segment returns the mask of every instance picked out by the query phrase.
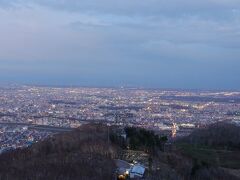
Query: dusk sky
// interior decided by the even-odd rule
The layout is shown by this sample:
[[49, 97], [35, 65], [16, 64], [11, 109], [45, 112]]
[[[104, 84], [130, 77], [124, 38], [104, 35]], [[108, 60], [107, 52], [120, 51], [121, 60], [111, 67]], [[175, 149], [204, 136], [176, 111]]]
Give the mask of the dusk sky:
[[85, 0], [0, 0], [0, 84], [9, 83], [51, 85], [105, 86], [127, 86], [160, 88], [207, 89], [240, 89], [240, 0], [202, 0], [198, 1], [188, 0]]

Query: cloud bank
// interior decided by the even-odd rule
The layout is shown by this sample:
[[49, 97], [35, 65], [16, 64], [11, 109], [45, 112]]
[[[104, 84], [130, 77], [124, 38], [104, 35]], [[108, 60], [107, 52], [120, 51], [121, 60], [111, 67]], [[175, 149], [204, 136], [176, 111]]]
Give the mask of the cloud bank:
[[5, 82], [33, 83], [38, 84], [55, 84], [101, 86], [115, 86], [126, 85], [135, 86], [180, 88], [239, 89], [240, 85], [240, 58], [240, 3], [236, 0], [203, 0], [198, 2], [186, 0], [144, 0], [140, 1], [134, 0], [124, 0], [120, 1], [106, 0], [99, 1], [95, 0], [82, 1], [70, 0], [37, 0], [33, 1], [25, 0], [0, 0], [0, 81]]

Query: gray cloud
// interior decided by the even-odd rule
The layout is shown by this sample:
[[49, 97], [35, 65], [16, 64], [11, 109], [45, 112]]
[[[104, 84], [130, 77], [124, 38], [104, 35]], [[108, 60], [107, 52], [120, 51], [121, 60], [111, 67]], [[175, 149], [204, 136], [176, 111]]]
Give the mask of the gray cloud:
[[[0, 75], [4, 76], [8, 72], [12, 72], [10, 79], [26, 81], [27, 74], [35, 78], [41, 83], [47, 82], [46, 76], [52, 76], [55, 83], [61, 83], [64, 78], [64, 84], [71, 80], [76, 83], [91, 81], [95, 84], [113, 84], [130, 83], [137, 85], [176, 87], [184, 83], [186, 87], [210, 87], [216, 82], [215, 86], [223, 88], [239, 88], [240, 72], [235, 68], [240, 66], [240, 3], [236, 0], [204, 0], [200, 1], [178, 0], [167, 1], [147, 0], [125, 0], [121, 1], [105, 0], [100, 1], [94, 0], [83, 1], [67, 0], [37, 0], [33, 1], [25, 0], [10, 0], [6, 1], [0, 0]], [[22, 73], [22, 78], [17, 78]], [[78, 82], [77, 77], [82, 77]], [[204, 81], [208, 76], [208, 81]]]

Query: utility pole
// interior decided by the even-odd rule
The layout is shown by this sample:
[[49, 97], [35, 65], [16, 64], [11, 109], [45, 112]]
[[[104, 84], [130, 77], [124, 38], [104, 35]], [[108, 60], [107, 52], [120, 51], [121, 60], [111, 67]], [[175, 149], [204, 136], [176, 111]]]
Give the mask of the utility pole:
[[110, 125], [111, 124], [107, 123], [108, 135], [108, 141], [107, 139], [108, 143], [108, 147], [110, 144], [110, 134], [109, 129]]

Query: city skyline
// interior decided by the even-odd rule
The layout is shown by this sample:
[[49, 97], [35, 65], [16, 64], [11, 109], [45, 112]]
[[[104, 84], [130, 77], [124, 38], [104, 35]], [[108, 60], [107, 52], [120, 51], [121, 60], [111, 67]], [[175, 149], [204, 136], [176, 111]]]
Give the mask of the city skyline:
[[240, 90], [240, 60], [240, 3], [236, 0], [204, 0], [200, 2], [192, 2], [188, 0], [165, 2], [166, 1], [144, 0], [140, 2], [135, 0], [116, 2], [108, 0], [99, 1], [95, 0], [83, 2], [70, 0], [66, 1], [44, 1], [12, 0], [6, 1], [0, 0], [0, 84], [7, 84], [12, 83], [23, 84], [76, 86], [107, 87], [125, 86], [153, 88], [210, 89], [225, 89]]

